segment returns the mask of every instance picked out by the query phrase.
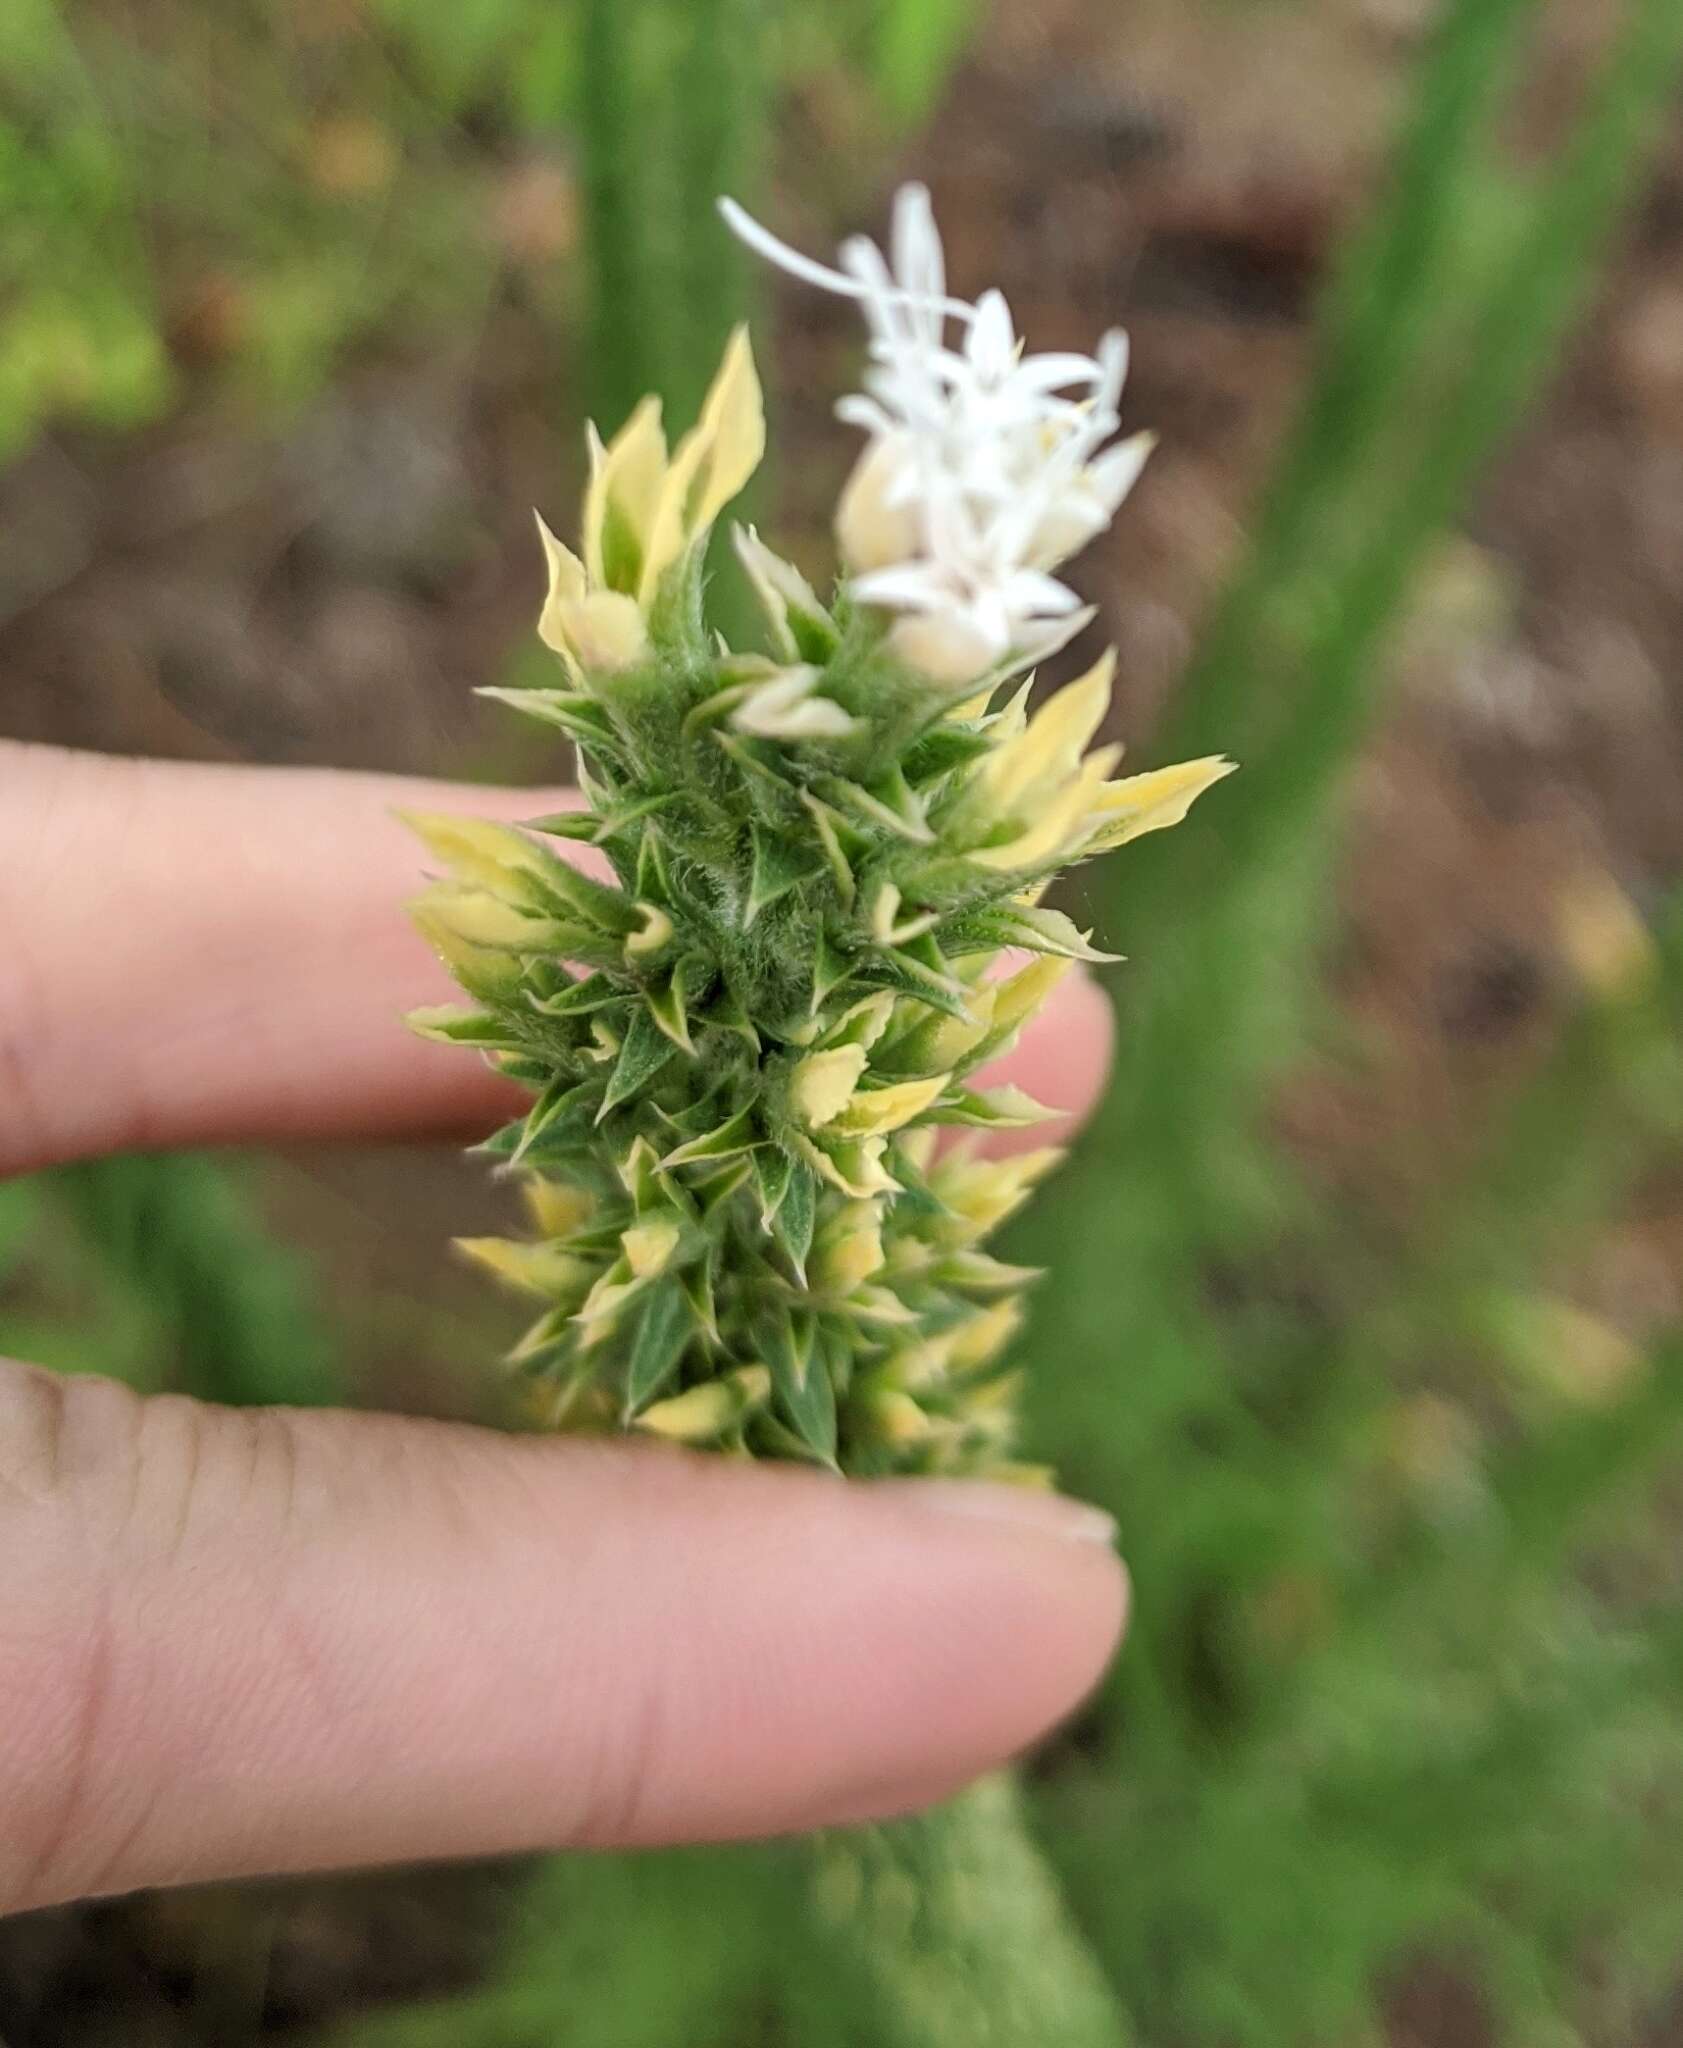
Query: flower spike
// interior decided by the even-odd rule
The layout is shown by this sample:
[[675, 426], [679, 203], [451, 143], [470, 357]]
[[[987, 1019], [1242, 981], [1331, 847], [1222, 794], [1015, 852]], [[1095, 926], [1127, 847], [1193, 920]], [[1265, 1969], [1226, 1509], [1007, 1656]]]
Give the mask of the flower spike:
[[1058, 1160], [1056, 1149], [989, 1160], [978, 1147], [1049, 1112], [986, 1074], [1076, 962], [1111, 959], [1042, 895], [1060, 867], [1175, 823], [1231, 766], [1217, 758], [1113, 780], [1120, 749], [1102, 743], [1115, 656], [1043, 699], [1003, 689], [1091, 622], [1058, 570], [1122, 504], [1149, 453], [1149, 437], [1117, 440], [1128, 346], [1112, 334], [1090, 356], [1025, 352], [1003, 296], [954, 299], [927, 191], [899, 195], [888, 253], [856, 237], [833, 270], [801, 257], [727, 204], [741, 237], [785, 269], [862, 307], [871, 357], [864, 389], [840, 409], [868, 438], [836, 516], [846, 578], [830, 599], [747, 528], [734, 543], [764, 617], [764, 645], [734, 650], [710, 627], [701, 572], [708, 535], [765, 451], [764, 408], [747, 333], [735, 334], [697, 424], [672, 447], [652, 399], [606, 445], [595, 434], [577, 553], [538, 520], [548, 579], [538, 633], [561, 664], [554, 688], [487, 693], [569, 736], [585, 807], [518, 827], [424, 816], [410, 819], [438, 872], [413, 914], [474, 1005], [416, 1014], [423, 1036], [474, 1049], [531, 1091], [531, 1106], [484, 1148], [527, 1185], [527, 1235], [462, 1241], [461, 1252], [540, 1311], [509, 1357], [534, 1415], [565, 1428], [627, 1428], [740, 1456], [795, 1457], [846, 1472], [1020, 1477], [1009, 1350], [1031, 1278], [982, 1248]]

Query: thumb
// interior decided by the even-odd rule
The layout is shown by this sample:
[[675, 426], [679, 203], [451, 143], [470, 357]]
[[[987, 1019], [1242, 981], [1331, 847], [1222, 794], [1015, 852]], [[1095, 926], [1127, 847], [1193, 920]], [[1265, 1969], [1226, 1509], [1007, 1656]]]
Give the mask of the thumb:
[[1102, 1514], [1052, 1497], [946, 1482], [859, 1483], [630, 1445], [505, 1438], [463, 1427], [376, 1416], [228, 1411], [0, 1366], [0, 1914], [81, 1894], [219, 1877], [577, 1845], [649, 1843], [767, 1833], [878, 1816], [935, 1798], [1026, 1745], [1072, 1707], [1098, 1675], [1120, 1631], [1125, 1582]]

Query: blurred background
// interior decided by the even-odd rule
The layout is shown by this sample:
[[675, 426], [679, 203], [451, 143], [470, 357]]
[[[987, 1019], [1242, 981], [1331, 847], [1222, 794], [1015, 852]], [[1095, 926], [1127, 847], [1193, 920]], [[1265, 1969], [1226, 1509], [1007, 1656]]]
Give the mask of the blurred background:
[[[126, 752], [540, 780], [566, 767], [470, 695], [477, 683], [543, 681], [530, 505], [570, 525], [587, 415], [611, 428], [646, 387], [689, 412], [733, 318], [754, 311], [776, 419], [756, 515], [816, 573], [852, 440], [830, 417], [859, 360], [849, 309], [748, 275], [713, 223], [712, 195], [736, 190], [803, 248], [880, 224], [901, 176], [932, 182], [961, 290], [1002, 283], [1035, 347], [1082, 346], [1119, 318], [1135, 343], [1129, 417], [1163, 444], [1118, 528], [1075, 572], [1123, 653], [1117, 732], [1141, 763], [1224, 749], [1246, 768], [1183, 832], [1147, 841], [1072, 896], [1120, 952], [1121, 1066], [1107, 1109], [1009, 1250], [1054, 1265], [1034, 1321], [1032, 1451], [1120, 1514], [1139, 1599], [1131, 1646], [1103, 1694], [1032, 1770], [1040, 1837], [1146, 2048], [1658, 2048], [1683, 2041], [1683, 734], [1683, 13], [1674, 0], [171, 0], [167, 0], [5, 0], [0, 7], [0, 735]], [[0, 1925], [3, 2047], [937, 2048], [798, 1917], [776, 1850], [543, 1863], [145, 1898]], [[330, 1401], [488, 1415], [501, 1312], [441, 1251], [492, 1200], [472, 1164], [343, 1149], [250, 1159], [124, 1160], [0, 1188], [0, 1352], [236, 1401]]]

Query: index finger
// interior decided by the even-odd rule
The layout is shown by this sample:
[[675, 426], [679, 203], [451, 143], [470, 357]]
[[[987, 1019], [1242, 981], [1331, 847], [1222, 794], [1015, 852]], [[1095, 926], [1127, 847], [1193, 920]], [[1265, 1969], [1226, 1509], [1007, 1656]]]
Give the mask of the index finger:
[[[572, 791], [490, 789], [358, 773], [134, 762], [0, 742], [0, 1083], [9, 1099], [0, 1126], [0, 1174], [115, 1150], [322, 1138], [400, 1138], [484, 1134], [530, 1099], [469, 1055], [413, 1038], [399, 1021], [407, 1010], [448, 998], [453, 987], [404, 914], [425, 869], [425, 855], [395, 813], [404, 807], [520, 820], [576, 804]], [[1092, 984], [1071, 976], [1013, 1059], [1013, 1075], [1053, 1107], [1078, 1115], [1093, 1102], [1109, 1052], [1109, 1008]]]

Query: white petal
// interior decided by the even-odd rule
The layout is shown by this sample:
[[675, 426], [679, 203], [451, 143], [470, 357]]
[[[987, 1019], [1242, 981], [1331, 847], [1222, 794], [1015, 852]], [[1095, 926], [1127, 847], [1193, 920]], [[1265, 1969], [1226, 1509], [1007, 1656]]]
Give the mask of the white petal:
[[1048, 571], [1076, 556], [1109, 527], [1112, 512], [1089, 492], [1070, 492], [1051, 504], [1023, 550], [1026, 559], [1037, 567]]
[[874, 436], [887, 437], [896, 431], [896, 424], [889, 411], [874, 399], [855, 394], [843, 398], [836, 406], [836, 417], [845, 424], [852, 425]]
[[941, 608], [950, 603], [952, 592], [934, 564], [908, 563], [875, 571], [858, 579], [853, 586], [855, 596], [862, 602], [892, 609], [928, 610]]
[[[838, 274], [795, 258], [760, 229], [748, 237], [776, 261], [862, 302], [871, 335], [864, 389], [837, 409], [845, 421], [871, 435], [871, 494], [862, 505], [855, 477], [853, 513], [871, 515], [847, 555], [861, 600], [912, 615], [896, 631], [917, 636], [919, 662], [960, 670], [986, 644], [995, 664], [1059, 643], [1087, 622], [1077, 597], [1050, 572], [1104, 529], [1133, 486], [1152, 444], [1144, 436], [1113, 446], [1129, 361], [1128, 337], [1118, 330], [1103, 336], [1091, 356], [1070, 351], [1024, 354], [1004, 294], [990, 290], [972, 307], [949, 299], [945, 256], [928, 191], [908, 184], [896, 198], [888, 254], [861, 236], [844, 245]], [[969, 329], [957, 346], [947, 345], [949, 316]], [[894, 460], [877, 460], [875, 450], [893, 445]]]
[[1012, 576], [1007, 586], [1007, 600], [1013, 611], [1026, 618], [1066, 616], [1080, 608], [1080, 599], [1074, 592], [1051, 576], [1039, 571], [1024, 569]]
[[1148, 432], [1135, 435], [1096, 459], [1088, 468], [1087, 479], [1096, 495], [1112, 518], [1132, 490], [1156, 445], [1157, 436]]
[[1101, 382], [1097, 395], [1099, 406], [1113, 412], [1120, 401], [1130, 367], [1130, 341], [1126, 331], [1114, 328], [1102, 338], [1097, 351], [1097, 358], [1101, 373]]
[[973, 613], [955, 610], [902, 619], [890, 637], [890, 646], [907, 665], [932, 678], [957, 687], [973, 683], [999, 663], [1006, 649]]
[[1023, 389], [1038, 393], [1052, 394], [1077, 384], [1094, 387], [1102, 374], [1100, 365], [1094, 358], [1075, 354], [1042, 354], [1025, 358], [1016, 368], [1014, 379]]
[[1013, 673], [1036, 666], [1052, 659], [1092, 623], [1098, 614], [1097, 607], [1088, 606], [1067, 617], [1036, 624], [1019, 634], [1011, 657]]
[[968, 347], [969, 361], [974, 369], [990, 381], [995, 381], [1009, 373], [1016, 363], [1016, 335], [1008, 303], [1001, 292], [994, 290], [984, 295], [977, 304]]
[[804, 255], [779, 239], [753, 219], [739, 203], [727, 196], [718, 201], [720, 212], [730, 230], [747, 246], [767, 261], [788, 274], [828, 292], [855, 299], [862, 294], [855, 281]]
[[854, 730], [855, 722], [838, 703], [813, 694], [823, 672], [811, 666], [793, 667], [750, 693], [732, 714], [732, 722], [738, 729], [759, 737], [786, 739], [845, 737]]
[[944, 249], [927, 187], [914, 183], [902, 188], [896, 200], [894, 220], [894, 269], [901, 287], [913, 297], [912, 315], [922, 337], [927, 343], [939, 344], [945, 321], [941, 308], [946, 296], [946, 273]]

